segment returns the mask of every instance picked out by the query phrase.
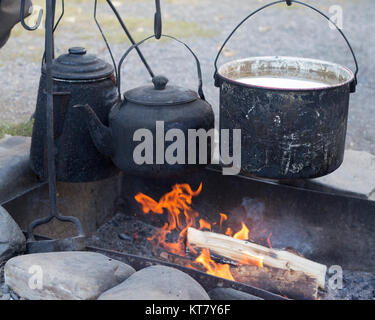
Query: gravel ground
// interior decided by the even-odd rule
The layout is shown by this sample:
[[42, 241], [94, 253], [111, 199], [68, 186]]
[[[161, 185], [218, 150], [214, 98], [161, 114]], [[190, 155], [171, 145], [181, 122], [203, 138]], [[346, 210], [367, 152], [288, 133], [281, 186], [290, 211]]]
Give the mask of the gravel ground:
[[[345, 43], [337, 32], [328, 28], [327, 22], [315, 13], [296, 4], [289, 8], [282, 4], [276, 7], [270, 8], [257, 15], [239, 30], [230, 42], [225, 56], [221, 58], [220, 63], [230, 60], [248, 56], [273, 55], [289, 55], [309, 57], [333, 61], [354, 68], [353, 60]], [[269, 0], [248, 1], [244, 0], [192, 0], [164, 0], [162, 4], [165, 21], [176, 21], [180, 24], [169, 23], [164, 29], [164, 33], [173, 35], [178, 28], [180, 34], [194, 26], [193, 30], [184, 39], [196, 52], [202, 64], [206, 95], [217, 113], [218, 107], [218, 89], [213, 86], [213, 63], [218, 47], [236, 24], [246, 15]], [[343, 10], [343, 28], [357, 55], [360, 67], [358, 91], [351, 98], [347, 145], [348, 148], [368, 151], [375, 154], [375, 130], [373, 110], [375, 97], [375, 66], [373, 62], [375, 25], [373, 17], [375, 2], [371, 0], [307, 0], [307, 2], [319, 8], [329, 15], [330, 5], [340, 5]], [[40, 72], [40, 59], [43, 43], [43, 32], [29, 33], [18, 28], [6, 46], [0, 50], [0, 77], [2, 81], [0, 88], [0, 123], [25, 121], [33, 114]], [[67, 14], [56, 34], [56, 42], [57, 54], [64, 53], [69, 46], [85, 46], [90, 51], [108, 60], [110, 59], [91, 16], [93, 1], [82, 0], [77, 3], [67, 0]], [[143, 50], [155, 72], [167, 75], [172, 83], [194, 88], [196, 84], [196, 77], [193, 59], [189, 55], [181, 46], [168, 41], [145, 43]], [[139, 19], [149, 24], [154, 12], [153, 0], [116, 1], [119, 10], [125, 19]], [[123, 69], [123, 80], [122, 88], [126, 89], [141, 85], [150, 80], [143, 66], [136, 55], [132, 54]], [[113, 23], [109, 33], [114, 53], [117, 60], [128, 46], [127, 42], [122, 40], [121, 29]], [[149, 34], [153, 29], [140, 26], [131, 30], [138, 36]], [[101, 14], [111, 14], [103, 2], [99, 7]]]

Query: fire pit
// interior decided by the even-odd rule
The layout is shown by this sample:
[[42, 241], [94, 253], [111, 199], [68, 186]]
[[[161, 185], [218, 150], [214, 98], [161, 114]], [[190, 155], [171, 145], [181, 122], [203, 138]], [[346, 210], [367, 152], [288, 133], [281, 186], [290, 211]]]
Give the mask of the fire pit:
[[[208, 255], [196, 255], [188, 248], [188, 255], [183, 249], [186, 243], [187, 226], [192, 225], [205, 231], [210, 230], [224, 234], [232, 232], [233, 237], [239, 239], [247, 239], [268, 248], [281, 249], [296, 253], [328, 267], [325, 290], [319, 290], [316, 299], [374, 299], [374, 275], [373, 264], [375, 256], [368, 248], [372, 246], [375, 225], [372, 215], [375, 206], [374, 202], [337, 195], [332, 195], [241, 177], [224, 177], [213, 170], [207, 170], [180, 181], [162, 181], [128, 177], [123, 180], [123, 207], [111, 221], [103, 226], [88, 241], [89, 246], [147, 257], [186, 267], [191, 267], [212, 274], [229, 278], [227, 274], [220, 273], [220, 267], [227, 263], [226, 271], [231, 270], [236, 275], [236, 268], [232, 261], [214, 254]], [[189, 184], [192, 188], [188, 190], [178, 190], [191, 192], [186, 203], [192, 202], [184, 212], [194, 216], [195, 222], [190, 218], [186, 220], [166, 215], [169, 200], [176, 200], [177, 188], [188, 188]], [[343, 289], [333, 284], [338, 269], [343, 271]], [[250, 283], [260, 286], [265, 285], [266, 281], [257, 281], [253, 279]], [[274, 293], [284, 295], [269, 286]], [[179, 232], [170, 231], [174, 225]], [[292, 293], [293, 298], [302, 298]], [[183, 182], [187, 184], [175, 186]]]
[[[213, 167], [179, 179], [151, 179], [121, 175], [111, 180], [91, 185], [89, 189], [82, 185], [58, 183], [57, 188], [63, 212], [79, 216], [88, 235], [86, 250], [99, 253], [124, 262], [138, 270], [157, 264], [176, 268], [188, 274], [201, 284], [206, 291], [211, 292], [218, 288], [231, 288], [264, 299], [374, 299], [374, 267], [375, 253], [370, 249], [374, 244], [373, 234], [375, 227], [373, 216], [375, 202], [346, 195], [332, 194], [239, 176], [224, 176]], [[327, 267], [324, 288], [317, 291], [317, 281], [312, 288], [298, 278], [289, 277], [294, 272], [273, 269], [266, 264], [265, 256], [259, 255], [261, 260], [245, 261], [235, 261], [235, 256], [223, 257], [211, 243], [208, 253], [197, 241], [189, 248], [188, 242], [191, 230], [218, 238], [217, 244], [222, 243], [222, 237], [235, 240], [231, 251], [236, 252], [243, 244], [241, 239], [247, 239], [250, 245], [262, 246], [263, 250], [281, 250]], [[2, 204], [24, 229], [32, 218], [29, 208], [32, 203], [34, 212], [44, 207], [42, 199], [48, 200], [45, 185], [40, 185]], [[54, 238], [68, 235], [61, 226], [53, 224], [53, 228], [39, 228], [38, 232]], [[89, 214], [83, 215], [79, 204], [83, 195], [88, 201], [90, 193], [100, 201], [93, 208], [87, 207]], [[280, 282], [275, 284], [272, 278], [264, 278], [266, 274], [281, 275], [296, 286], [281, 287]], [[183, 209], [179, 220], [168, 213], [177, 208]], [[106, 213], [106, 220], [98, 216]], [[36, 240], [47, 238], [36, 236]]]

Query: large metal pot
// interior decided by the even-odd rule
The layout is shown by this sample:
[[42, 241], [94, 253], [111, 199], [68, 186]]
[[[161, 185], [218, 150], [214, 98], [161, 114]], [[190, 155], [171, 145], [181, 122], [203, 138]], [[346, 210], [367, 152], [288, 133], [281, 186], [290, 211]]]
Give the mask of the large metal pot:
[[[217, 60], [224, 47], [235, 31], [251, 16], [265, 8], [284, 1], [277, 1], [258, 9], [243, 20], [225, 41], [215, 61], [215, 85], [220, 87], [220, 128], [225, 129], [242, 129], [242, 143], [241, 166], [242, 172], [259, 177], [279, 179], [289, 179], [312, 178], [326, 175], [337, 169], [342, 163], [344, 155], [350, 93], [355, 91], [358, 66], [354, 53], [342, 31], [338, 29], [348, 43], [357, 67], [355, 74], [347, 68], [334, 63], [317, 60], [292, 57], [256, 57], [233, 61], [217, 67]], [[280, 84], [260, 84], [250, 80], [260, 80], [260, 78], [271, 78]], [[290, 1], [304, 5], [329, 18], [313, 7], [297, 1]], [[285, 81], [297, 81], [299, 85], [289, 87]], [[302, 80], [309, 83], [306, 87], [300, 86]]]

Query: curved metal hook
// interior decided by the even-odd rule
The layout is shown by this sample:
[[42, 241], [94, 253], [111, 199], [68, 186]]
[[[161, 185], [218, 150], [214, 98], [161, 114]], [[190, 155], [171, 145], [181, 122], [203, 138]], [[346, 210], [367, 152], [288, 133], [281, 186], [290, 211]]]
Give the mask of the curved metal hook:
[[33, 31], [37, 29], [40, 26], [43, 14], [43, 9], [40, 9], [36, 23], [34, 26], [28, 26], [24, 20], [25, 2], [25, 0], [21, 0], [20, 17], [20, 21], [22, 25], [25, 29], [29, 31]]

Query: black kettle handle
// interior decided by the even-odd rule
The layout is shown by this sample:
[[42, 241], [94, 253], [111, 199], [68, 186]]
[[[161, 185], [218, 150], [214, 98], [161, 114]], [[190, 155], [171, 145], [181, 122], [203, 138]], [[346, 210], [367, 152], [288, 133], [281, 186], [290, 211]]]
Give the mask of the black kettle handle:
[[217, 62], [225, 46], [234, 34], [239, 28], [245, 22], [251, 17], [264, 9], [277, 4], [286, 2], [287, 6], [291, 6], [293, 2], [309, 8], [318, 13], [324, 17], [332, 23], [342, 36], [346, 42], [350, 50], [355, 62], [356, 70], [354, 74], [354, 78], [350, 86], [350, 91], [355, 93], [357, 82], [357, 76], [359, 69], [357, 59], [353, 50], [347, 38], [340, 28], [325, 14], [318, 9], [306, 3], [295, 0], [280, 0], [265, 5], [261, 7], [254, 11], [241, 21], [229, 35], [226, 39], [218, 52], [214, 63], [215, 71], [214, 76], [215, 82], [215, 86], [220, 87], [220, 80], [218, 76], [218, 71]]
[[[182, 44], [188, 49], [195, 59], [197, 67], [198, 81], [199, 79], [198, 92], [199, 96], [202, 100], [206, 100], [203, 92], [203, 86], [202, 75], [201, 66], [198, 58], [191, 48], [185, 43], [178, 39], [172, 36], [168, 35], [163, 35], [162, 33], [161, 37], [165, 37], [176, 41]], [[117, 71], [118, 76], [117, 87], [119, 98], [120, 100], [121, 98], [121, 68], [123, 63], [125, 59], [133, 49], [137, 48], [142, 44], [147, 41], [153, 38], [157, 39], [156, 35], [152, 35], [131, 46], [124, 54], [121, 58], [118, 67], [118, 73]]]

